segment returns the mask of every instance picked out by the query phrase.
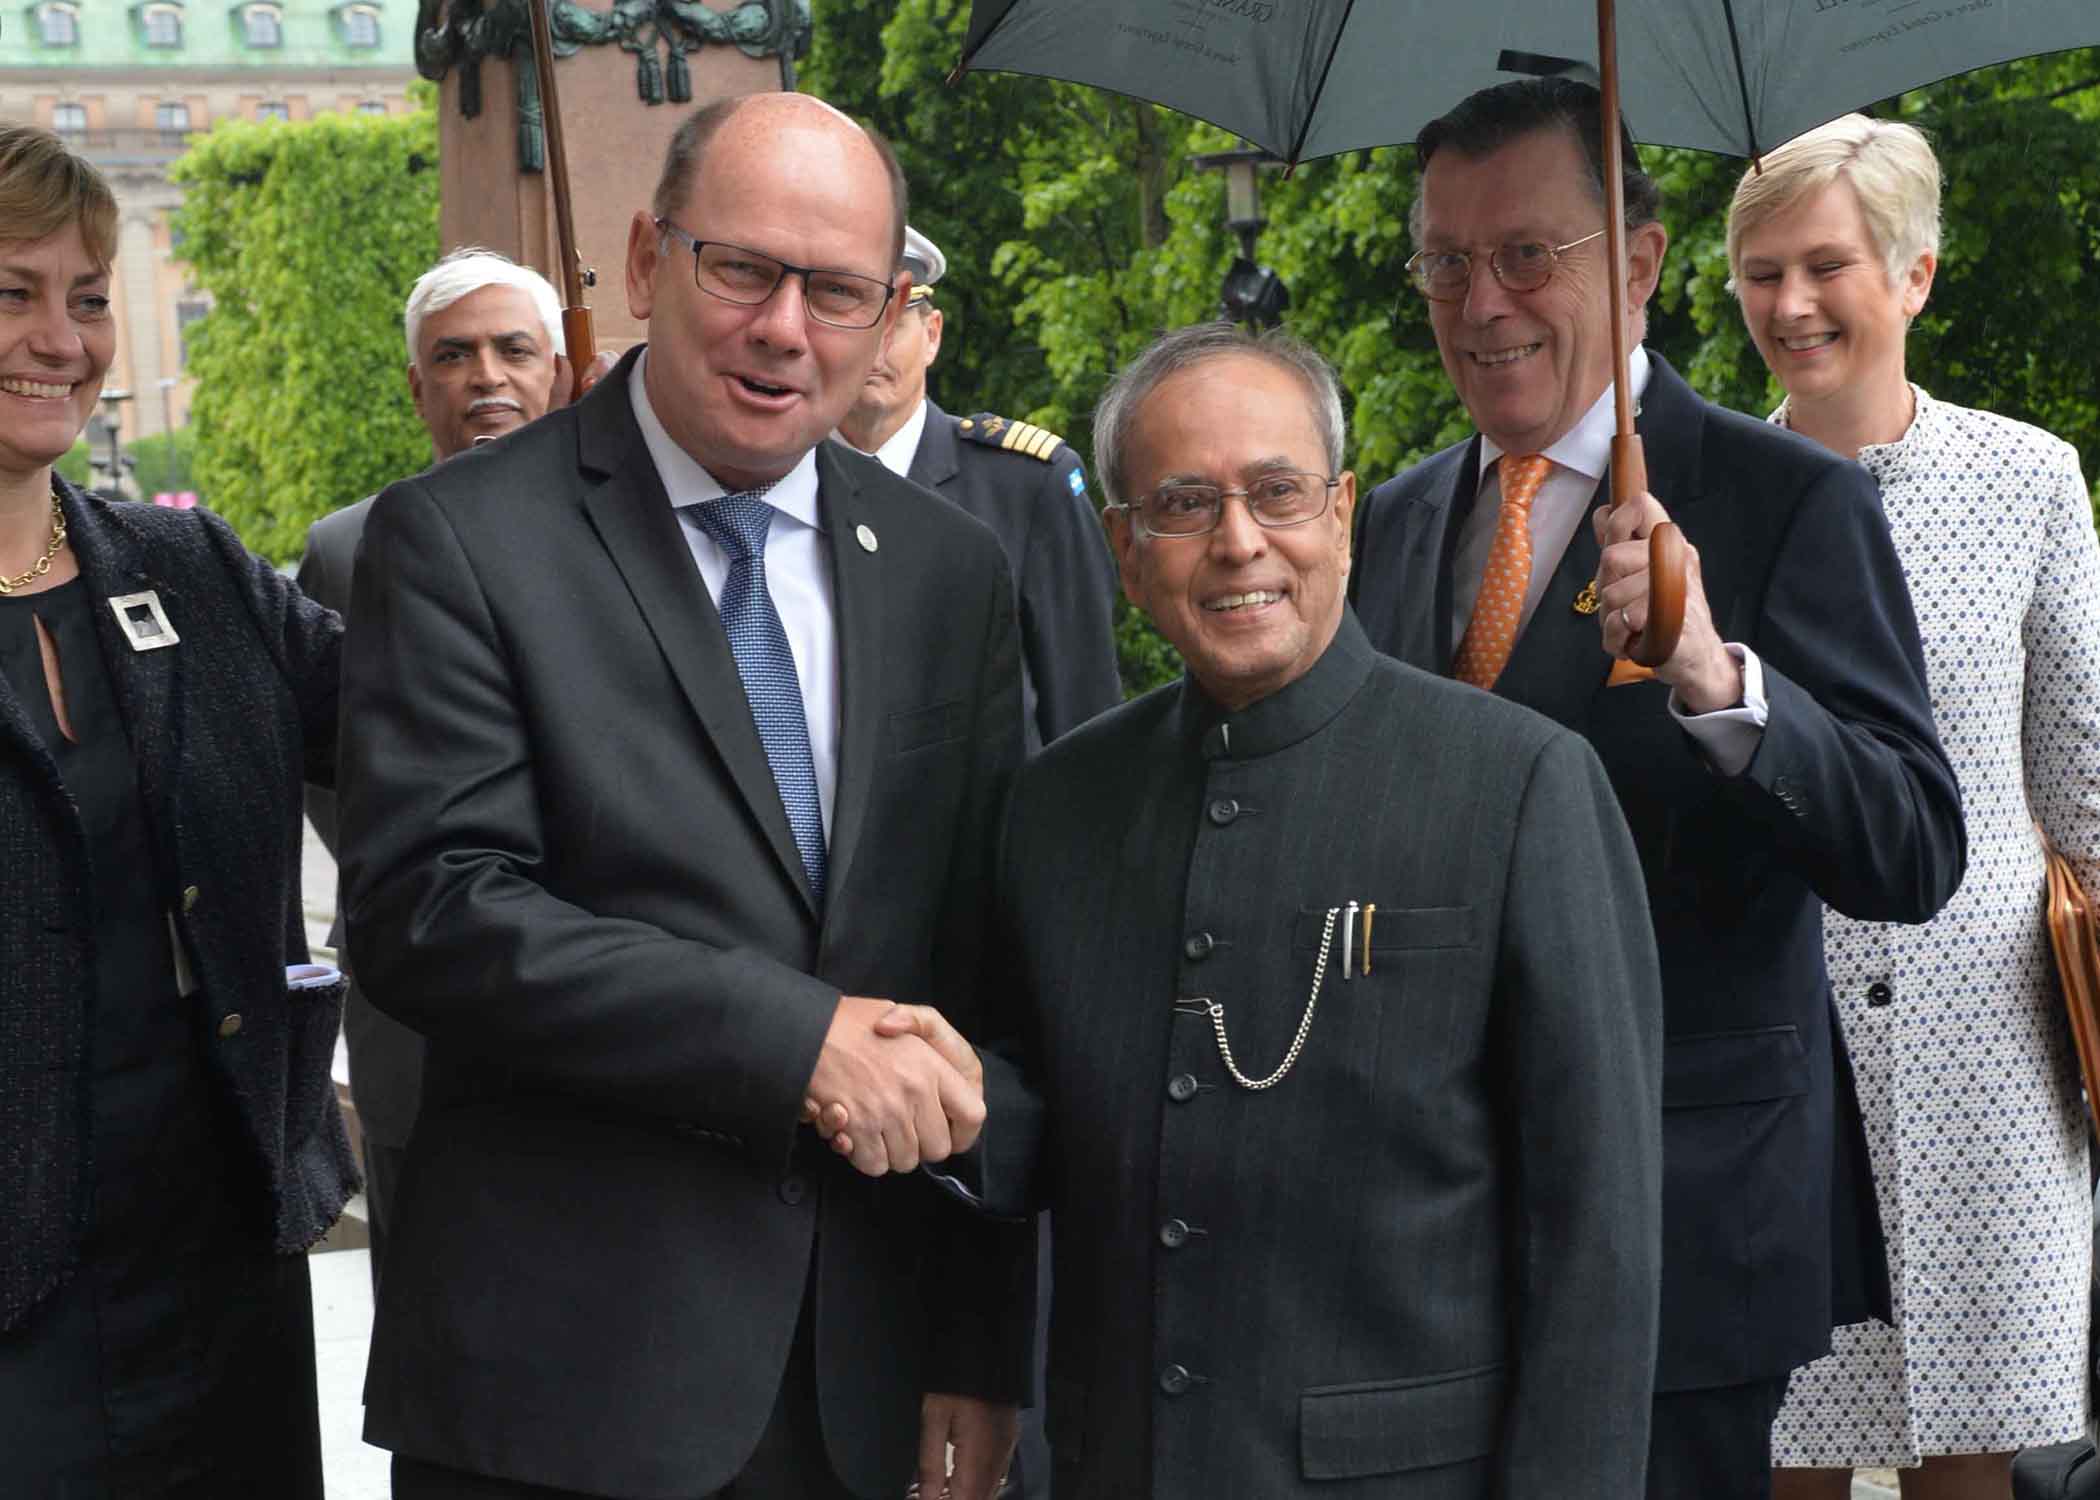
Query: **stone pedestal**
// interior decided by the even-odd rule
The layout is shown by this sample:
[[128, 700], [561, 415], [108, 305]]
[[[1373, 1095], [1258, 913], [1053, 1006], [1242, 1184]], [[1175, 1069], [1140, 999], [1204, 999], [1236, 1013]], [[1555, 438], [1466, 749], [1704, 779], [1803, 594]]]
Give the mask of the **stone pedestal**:
[[[598, 285], [586, 291], [599, 349], [625, 349], [646, 335], [627, 310], [623, 266], [630, 221], [650, 201], [669, 137], [695, 108], [718, 99], [786, 87], [809, 35], [807, 0], [702, 0], [742, 41], [787, 47], [789, 55], [750, 55], [736, 44], [690, 43], [683, 62], [690, 81], [690, 100], [670, 100], [676, 68], [660, 22], [646, 21], [624, 37], [583, 42], [555, 61], [578, 250], [584, 266], [597, 269]], [[446, 251], [470, 244], [494, 249], [541, 270], [561, 292], [549, 172], [521, 170], [521, 121], [517, 102], [522, 74], [530, 97], [531, 48], [520, 0], [470, 0], [450, 0], [441, 19], [434, 0], [425, 0], [426, 22], [419, 28], [418, 59], [422, 72], [440, 80], [441, 240]], [[611, 0], [574, 0], [588, 23], [610, 29]], [[479, 109], [471, 118], [463, 109], [478, 67]], [[557, 12], [557, 49], [573, 45]], [[644, 85], [663, 101], [645, 101]], [[492, 43], [500, 50], [475, 56]]]

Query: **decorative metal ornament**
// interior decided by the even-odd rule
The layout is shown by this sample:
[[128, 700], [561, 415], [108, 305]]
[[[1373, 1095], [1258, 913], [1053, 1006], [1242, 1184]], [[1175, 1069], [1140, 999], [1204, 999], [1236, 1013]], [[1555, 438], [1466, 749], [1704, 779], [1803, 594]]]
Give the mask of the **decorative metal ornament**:
[[127, 641], [136, 653], [162, 649], [178, 644], [181, 638], [171, 623], [156, 592], [149, 590], [110, 598], [107, 603]]
[[1572, 603], [1572, 608], [1575, 613], [1585, 616], [1594, 615], [1601, 606], [1596, 581], [1593, 577], [1578, 593]]
[[[685, 104], [693, 99], [687, 53], [705, 45], [731, 45], [753, 58], [778, 57], [783, 90], [795, 89], [795, 63], [808, 55], [813, 28], [810, 0], [745, 0], [730, 11], [718, 12], [695, 0], [617, 0], [609, 11], [597, 11], [568, 0], [552, 0], [552, 48], [557, 57], [573, 56], [581, 47], [612, 44], [635, 55], [637, 92], [644, 105]], [[545, 170], [540, 86], [533, 62], [526, 0], [420, 0], [414, 43], [417, 71], [430, 81], [442, 81], [455, 66], [460, 70], [459, 105], [462, 116], [475, 119], [482, 111], [481, 61], [492, 56], [511, 61], [516, 77], [519, 170], [531, 174]]]

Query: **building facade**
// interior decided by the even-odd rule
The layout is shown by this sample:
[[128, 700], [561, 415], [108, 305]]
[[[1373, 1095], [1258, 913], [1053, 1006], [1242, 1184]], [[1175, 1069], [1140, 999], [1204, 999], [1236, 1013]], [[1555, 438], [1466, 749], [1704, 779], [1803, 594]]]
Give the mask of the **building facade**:
[[185, 371], [184, 330], [207, 306], [188, 278], [173, 217], [183, 195], [167, 173], [190, 137], [228, 119], [298, 121], [326, 112], [398, 113], [408, 111], [416, 6], [409, 0], [28, 0], [0, 0], [0, 121], [38, 123], [65, 136], [109, 178], [120, 205], [120, 233], [114, 299], [120, 346], [104, 388], [132, 393], [119, 418], [123, 441], [157, 434], [187, 421], [191, 390]]

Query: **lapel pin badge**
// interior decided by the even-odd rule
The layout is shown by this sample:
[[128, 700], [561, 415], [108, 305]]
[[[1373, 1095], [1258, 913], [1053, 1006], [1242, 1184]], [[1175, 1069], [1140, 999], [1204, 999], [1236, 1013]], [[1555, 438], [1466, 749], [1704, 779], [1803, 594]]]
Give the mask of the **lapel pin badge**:
[[874, 531], [865, 524], [861, 524], [856, 527], [855, 532], [856, 539], [863, 550], [871, 554], [875, 553], [878, 549], [878, 540]]
[[127, 640], [136, 653], [174, 646], [180, 639], [155, 592], [147, 591], [109, 598], [109, 606]]
[[1579, 591], [1572, 602], [1572, 609], [1576, 614], [1585, 616], [1594, 615], [1600, 607], [1599, 595], [1595, 579], [1592, 579]]

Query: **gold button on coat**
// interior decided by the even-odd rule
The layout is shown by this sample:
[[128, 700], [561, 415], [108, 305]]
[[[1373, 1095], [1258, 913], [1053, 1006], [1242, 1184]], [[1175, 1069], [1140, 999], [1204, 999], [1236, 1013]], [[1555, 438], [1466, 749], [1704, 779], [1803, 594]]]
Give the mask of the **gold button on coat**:
[[223, 1039], [229, 1039], [233, 1037], [241, 1030], [243, 1023], [242, 1017], [236, 1012], [223, 1017], [217, 1028], [219, 1037]]

